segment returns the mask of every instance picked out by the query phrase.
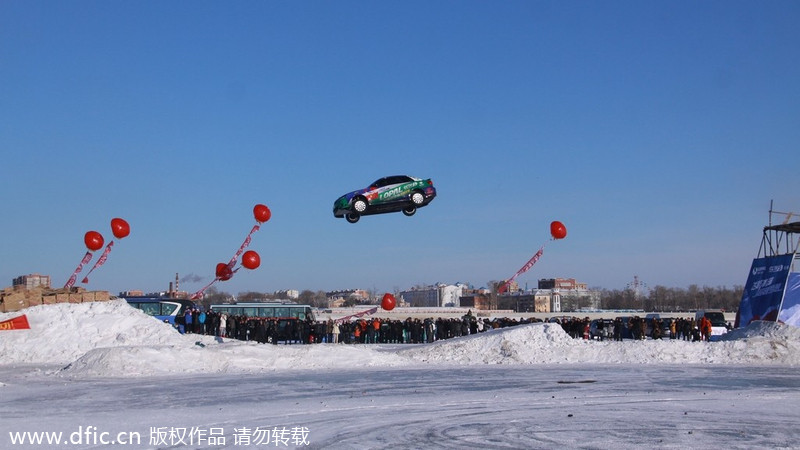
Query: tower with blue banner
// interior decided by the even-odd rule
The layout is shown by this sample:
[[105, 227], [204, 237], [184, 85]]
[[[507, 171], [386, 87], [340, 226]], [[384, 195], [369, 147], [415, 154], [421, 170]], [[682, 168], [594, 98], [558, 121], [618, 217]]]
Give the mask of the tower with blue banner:
[[764, 228], [761, 246], [757, 258], [753, 260], [744, 290], [736, 320], [736, 327], [743, 327], [754, 321], [775, 321], [800, 327], [800, 276], [797, 252], [800, 243], [797, 238], [800, 234], [800, 222], [789, 222], [792, 213], [777, 213], [786, 215], [786, 220], [780, 225], [771, 225], [773, 211], [770, 210], [770, 225]]

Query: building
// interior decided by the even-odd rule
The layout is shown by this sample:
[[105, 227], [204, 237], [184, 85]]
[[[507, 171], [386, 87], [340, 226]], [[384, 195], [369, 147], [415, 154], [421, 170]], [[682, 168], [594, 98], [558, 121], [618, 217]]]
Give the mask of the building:
[[559, 290], [552, 290], [551, 299], [551, 308], [550, 312], [562, 312], [561, 299], [561, 295]]
[[588, 309], [596, 309], [599, 302], [599, 293], [587, 289], [586, 283], [579, 282], [571, 278], [555, 278], [538, 280], [538, 289], [533, 291], [521, 290], [514, 286], [510, 286], [507, 292], [497, 295], [496, 309], [509, 309], [518, 312], [547, 312], [552, 313], [563, 312], [565, 307], [569, 310]]
[[51, 288], [51, 279], [49, 275], [41, 275], [37, 273], [16, 277], [12, 281], [12, 286], [20, 289], [24, 289], [28, 290], [39, 287], [47, 289]]
[[599, 309], [600, 297], [599, 292], [589, 290], [586, 283], [579, 282], [572, 278], [554, 278], [552, 279], [542, 279], [538, 280], [538, 286], [540, 290], [547, 289], [552, 291], [551, 307], [553, 312], [561, 312], [563, 306], [570, 310], [587, 309]]
[[452, 285], [445, 285], [443, 284], [438, 286], [439, 294], [439, 302], [441, 307], [461, 307], [460, 299], [464, 292], [468, 287], [467, 285], [459, 283]]
[[514, 294], [502, 295], [498, 296], [498, 309], [503, 309], [512, 310], [516, 312], [535, 312], [539, 313], [560, 312], [560, 300], [558, 291], [549, 289], [541, 289], [528, 292], [519, 292]]
[[460, 298], [460, 306], [463, 308], [469, 308], [477, 310], [491, 310], [491, 296], [489, 293], [477, 292], [469, 292]]
[[578, 282], [574, 279], [570, 278], [556, 278], [554, 279], [542, 279], [538, 280], [538, 289], [549, 289], [572, 290], [587, 290], [587, 284]]
[[299, 298], [300, 292], [297, 290], [278, 290], [280, 291], [275, 291], [274, 295], [278, 298], [287, 298], [292, 300], [296, 300]]
[[464, 294], [465, 290], [469, 290], [469, 286], [462, 283], [457, 283], [452, 285], [444, 284], [416, 287], [406, 291], [401, 291], [399, 295], [403, 302], [412, 307], [462, 307], [461, 299]]
[[120, 297], [128, 297], [145, 296], [144, 291], [140, 290], [131, 290], [127, 291], [121, 291], [119, 294]]
[[439, 307], [439, 290], [434, 286], [426, 286], [424, 287], [416, 287], [406, 291], [401, 291], [399, 294], [400, 298], [407, 304], [412, 307]]
[[362, 304], [370, 302], [370, 294], [366, 290], [358, 289], [351, 289], [349, 290], [332, 291], [326, 293], [327, 302], [329, 307], [340, 307], [349, 304]]
[[508, 283], [505, 290], [505, 293], [512, 294], [517, 293], [521, 291], [521, 289], [517, 281], [515, 280]]

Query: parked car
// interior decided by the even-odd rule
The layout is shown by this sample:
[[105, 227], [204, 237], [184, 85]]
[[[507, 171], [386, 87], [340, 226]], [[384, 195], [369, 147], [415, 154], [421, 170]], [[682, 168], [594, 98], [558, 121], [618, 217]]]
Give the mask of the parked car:
[[704, 316], [710, 320], [712, 327], [711, 340], [716, 341], [717, 340], [728, 331], [728, 325], [726, 321], [722, 310], [714, 309], [707, 310], [698, 310], [695, 315], [695, 319], [699, 326], [700, 321]]
[[423, 179], [402, 175], [381, 178], [372, 183], [366, 188], [353, 191], [341, 196], [334, 202], [333, 211], [334, 216], [338, 218], [344, 217], [349, 223], [356, 223], [361, 216], [394, 212], [402, 212], [407, 216], [413, 216], [418, 209], [427, 205], [436, 197], [436, 190], [431, 179]]

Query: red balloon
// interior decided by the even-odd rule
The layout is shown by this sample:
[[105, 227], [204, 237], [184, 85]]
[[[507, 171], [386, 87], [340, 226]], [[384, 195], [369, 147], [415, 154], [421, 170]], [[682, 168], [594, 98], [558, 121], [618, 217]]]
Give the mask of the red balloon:
[[96, 251], [103, 247], [104, 239], [100, 233], [96, 231], [88, 231], [84, 237], [84, 241], [87, 248], [91, 251]]
[[126, 237], [130, 234], [130, 227], [127, 221], [123, 219], [119, 218], [113, 218], [111, 221], [111, 227], [113, 235], [118, 239], [122, 239]]
[[216, 267], [216, 277], [222, 281], [226, 281], [232, 277], [233, 273], [231, 269], [227, 264], [223, 263], [218, 263]]
[[567, 233], [566, 227], [559, 221], [553, 221], [550, 226], [550, 231], [553, 239], [562, 239], [566, 237]]
[[256, 222], [262, 223], [267, 222], [271, 217], [271, 212], [267, 206], [262, 204], [258, 204], [254, 207], [253, 211]]
[[217, 277], [220, 277], [223, 273], [224, 270], [227, 266], [227, 264], [223, 263], [219, 263], [216, 265], [216, 269], [215, 273]]
[[251, 250], [247, 250], [242, 256], [242, 265], [246, 268], [251, 270], [255, 269], [260, 266], [260, 257], [258, 253]]
[[396, 306], [396, 302], [395, 298], [392, 294], [388, 293], [385, 293], [382, 299], [381, 306], [384, 310], [389, 311], [391, 311]]

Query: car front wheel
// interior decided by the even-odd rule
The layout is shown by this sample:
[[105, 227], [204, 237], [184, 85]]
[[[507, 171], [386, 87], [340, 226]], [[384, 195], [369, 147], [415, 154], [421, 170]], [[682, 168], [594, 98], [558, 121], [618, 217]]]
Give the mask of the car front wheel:
[[360, 217], [358, 214], [345, 214], [345, 218], [347, 222], [351, 223], [355, 223], [359, 221]]
[[358, 213], [364, 213], [366, 210], [368, 205], [365, 199], [360, 197], [356, 199], [355, 199], [353, 203], [353, 210]]

